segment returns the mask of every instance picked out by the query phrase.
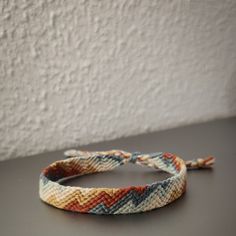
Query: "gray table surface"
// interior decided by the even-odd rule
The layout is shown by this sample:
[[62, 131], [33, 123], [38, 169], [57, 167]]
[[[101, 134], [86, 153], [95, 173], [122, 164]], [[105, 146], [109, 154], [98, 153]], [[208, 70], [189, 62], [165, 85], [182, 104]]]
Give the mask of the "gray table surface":
[[[133, 235], [227, 235], [236, 235], [236, 193], [235, 189], [236, 173], [236, 118], [232, 118], [158, 132], [80, 147], [84, 150], [100, 150], [121, 149], [129, 151], [140, 151], [145, 152], [166, 151], [175, 153], [187, 160], [204, 156], [210, 154], [214, 155], [217, 159], [214, 169], [210, 170], [189, 171], [187, 191], [180, 199], [169, 205], [146, 213], [127, 215], [101, 216], [68, 212], [54, 208], [41, 202], [38, 195], [38, 182], [40, 171], [51, 162], [63, 158], [63, 150], [15, 160], [0, 162], [0, 236], [56, 235], [58, 236], [65, 235]], [[112, 172], [90, 175], [71, 180], [68, 184], [78, 186], [123, 186], [150, 183], [165, 176], [147, 168], [143, 168], [130, 164]]]

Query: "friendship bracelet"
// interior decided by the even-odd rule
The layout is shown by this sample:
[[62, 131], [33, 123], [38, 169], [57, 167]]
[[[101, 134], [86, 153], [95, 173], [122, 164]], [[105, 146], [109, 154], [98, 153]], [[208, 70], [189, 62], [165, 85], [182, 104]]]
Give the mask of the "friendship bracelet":
[[[157, 208], [162, 207], [172, 202], [180, 197], [186, 190], [186, 169], [194, 169], [211, 167], [214, 162], [214, 157], [209, 157], [202, 159], [198, 159], [195, 161], [184, 161], [179, 157], [173, 154], [160, 152], [151, 154], [129, 153], [124, 151], [116, 150], [100, 152], [87, 152], [71, 150], [64, 153], [69, 159], [60, 160], [53, 163], [43, 170], [40, 176], [40, 185], [39, 190], [40, 198], [45, 202], [55, 207], [66, 210], [85, 213], [102, 214], [128, 214], [148, 211]], [[120, 188], [87, 188], [67, 186], [60, 184], [65, 178], [84, 175], [85, 174], [108, 171], [127, 163], [132, 163], [150, 167], [169, 173], [172, 176], [162, 181], [158, 181], [144, 186], [135, 186]]]

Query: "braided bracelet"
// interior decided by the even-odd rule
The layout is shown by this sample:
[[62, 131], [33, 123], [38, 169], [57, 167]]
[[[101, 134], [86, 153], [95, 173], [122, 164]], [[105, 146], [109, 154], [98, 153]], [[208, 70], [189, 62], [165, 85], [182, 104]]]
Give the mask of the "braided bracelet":
[[[48, 166], [40, 175], [40, 185], [39, 189], [40, 197], [43, 201], [58, 208], [78, 212], [100, 214], [126, 214], [142, 212], [165, 206], [178, 198], [185, 192], [186, 186], [186, 172], [187, 168], [201, 168], [210, 167], [214, 162], [214, 157], [209, 157], [202, 159], [197, 159], [197, 161], [189, 161], [185, 162], [179, 157], [173, 154], [160, 152], [151, 154], [131, 153], [123, 151], [115, 150], [103, 152], [87, 152], [71, 150], [64, 153], [69, 159], [57, 161]], [[62, 185], [61, 182], [64, 178], [98, 172], [108, 171], [129, 162], [150, 167], [167, 172], [172, 176], [162, 181], [158, 181], [144, 186], [135, 186], [120, 188], [87, 188], [67, 186]]]

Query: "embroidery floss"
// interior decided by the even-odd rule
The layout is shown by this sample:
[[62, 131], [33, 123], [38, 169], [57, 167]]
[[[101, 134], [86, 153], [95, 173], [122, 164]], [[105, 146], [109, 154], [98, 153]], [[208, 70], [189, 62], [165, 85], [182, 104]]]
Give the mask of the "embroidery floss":
[[[86, 152], [74, 150], [70, 150], [64, 153], [69, 158], [64, 160], [56, 161], [43, 170], [40, 176], [39, 194], [41, 199], [45, 202], [57, 208], [84, 213], [103, 214], [128, 214], [148, 211], [157, 208], [164, 206], [179, 198], [185, 192], [186, 186], [186, 172], [187, 168], [194, 169], [211, 167], [214, 162], [214, 157], [209, 157], [202, 159], [198, 159], [195, 161], [188, 161], [184, 162], [181, 158], [173, 154], [160, 152], [151, 154], [131, 153], [119, 150], [115, 150], [100, 152]], [[144, 186], [135, 186], [120, 188], [88, 188], [65, 186], [59, 183], [64, 178], [98, 172], [108, 171], [129, 162], [150, 167], [155, 169], [164, 171], [172, 175], [172, 176], [162, 181], [158, 181]]]

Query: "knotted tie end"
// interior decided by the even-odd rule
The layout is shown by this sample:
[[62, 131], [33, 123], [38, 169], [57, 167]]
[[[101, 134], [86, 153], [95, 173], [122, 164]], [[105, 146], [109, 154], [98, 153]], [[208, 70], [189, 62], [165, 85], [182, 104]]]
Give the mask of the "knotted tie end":
[[204, 158], [199, 158], [195, 160], [187, 161], [185, 163], [187, 168], [189, 169], [193, 169], [208, 168], [212, 167], [213, 163], [214, 165], [215, 159], [213, 156], [209, 156]]

